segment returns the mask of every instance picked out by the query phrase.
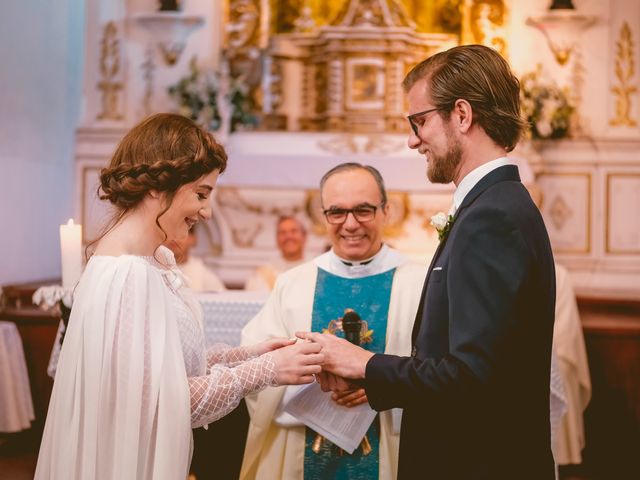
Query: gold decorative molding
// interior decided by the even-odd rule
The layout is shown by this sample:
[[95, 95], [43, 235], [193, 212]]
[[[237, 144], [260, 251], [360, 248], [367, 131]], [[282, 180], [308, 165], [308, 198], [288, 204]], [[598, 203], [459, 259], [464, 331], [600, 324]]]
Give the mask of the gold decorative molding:
[[116, 80], [120, 73], [121, 59], [120, 43], [115, 22], [111, 21], [106, 24], [101, 42], [100, 59], [100, 72], [101, 80], [97, 83], [97, 88], [102, 91], [102, 112], [96, 116], [97, 120], [123, 120], [123, 114], [119, 112], [118, 106], [119, 100], [119, 93], [123, 88], [123, 83]]
[[322, 206], [321, 197], [319, 189], [306, 190], [305, 207], [305, 213], [311, 221], [311, 226], [314, 234], [321, 236], [326, 235], [327, 231], [325, 221], [322, 212]]
[[[297, 23], [300, 18], [312, 20], [316, 28], [334, 23], [338, 19], [344, 16], [349, 0], [269, 0], [270, 17], [269, 28], [270, 34], [287, 33], [300, 30]], [[434, 33], [460, 33], [460, 0], [391, 0], [393, 12], [401, 12], [414, 22], [418, 31]], [[310, 21], [305, 24], [311, 25]]]
[[505, 28], [507, 16], [507, 9], [503, 0], [462, 0], [462, 44], [481, 44], [493, 48], [499, 52], [503, 57], [507, 58], [507, 42]]
[[[576, 172], [558, 172], [542, 171], [537, 178], [538, 185], [544, 177], [558, 178], [567, 177], [579, 178], [583, 177], [586, 182], [586, 202], [587, 202], [585, 215], [584, 230], [585, 235], [584, 240], [585, 248], [560, 248], [554, 247], [554, 252], [564, 254], [585, 254], [591, 252], [592, 212], [592, 178], [590, 173]], [[566, 201], [559, 194], [549, 203], [549, 207], [540, 209], [549, 213], [554, 226], [559, 230], [563, 228], [564, 224], [570, 218], [572, 213]], [[546, 220], [547, 218], [543, 211]]]
[[611, 90], [616, 98], [616, 116], [608, 122], [610, 126], [625, 126], [634, 127], [638, 124], [635, 119], [631, 118], [632, 96], [637, 93], [637, 87], [633, 83], [633, 79], [635, 72], [632, 33], [628, 23], [624, 22], [620, 31], [619, 40], [616, 42], [617, 48], [614, 73], [619, 84], [612, 87]]
[[392, 138], [381, 135], [361, 135], [355, 136], [351, 134], [339, 134], [323, 140], [318, 140], [317, 145], [320, 149], [336, 155], [348, 155], [362, 153], [366, 154], [387, 155], [394, 153], [402, 152], [406, 146], [405, 142]]
[[227, 47], [232, 52], [242, 51], [252, 47], [258, 47], [260, 38], [260, 28], [261, 14], [259, 0], [230, 0], [229, 7], [229, 16], [228, 21], [225, 27], [227, 34]]
[[[607, 173], [606, 178], [605, 207], [605, 221], [604, 225], [605, 233], [605, 251], [607, 254], [636, 255], [640, 254], [640, 249], [630, 249], [620, 250], [612, 248], [611, 243], [610, 232], [611, 204], [610, 197], [612, 189], [611, 182], [614, 177], [631, 178], [636, 178], [640, 181], [640, 173], [628, 173], [618, 172], [616, 173]], [[629, 212], [635, 207], [629, 204]]]
[[262, 92], [259, 88], [262, 78], [262, 49], [266, 48], [269, 39], [267, 26], [263, 25], [265, 16], [269, 13], [262, 11], [263, 2], [259, 0], [229, 0], [226, 22], [222, 22], [225, 29], [225, 48], [222, 53], [228, 64], [231, 77], [240, 79], [249, 90], [250, 96], [260, 111], [262, 104]]
[[358, 152], [358, 146], [353, 136], [348, 134], [341, 135], [338, 135], [325, 140], [318, 141], [317, 146], [323, 150], [338, 155], [354, 154]]
[[[333, 22], [310, 34], [274, 34], [268, 54], [275, 59], [294, 51], [299, 55], [289, 72], [289, 81], [304, 85], [302, 89], [284, 92], [288, 100], [282, 103], [289, 106], [291, 111], [300, 111], [300, 116], [295, 118], [302, 130], [320, 131], [379, 132], [406, 132], [404, 95], [400, 84], [404, 66], [414, 64], [430, 54], [458, 41], [453, 35], [420, 33], [412, 27], [413, 23], [398, 0], [350, 0]], [[288, 112], [278, 111], [284, 115]]]
[[555, 226], [558, 230], [562, 229], [566, 223], [566, 222], [573, 214], [573, 212], [568, 205], [564, 199], [561, 195], [557, 195], [552, 201], [549, 208], [549, 212], [552, 220]]
[[217, 189], [216, 201], [221, 208], [222, 213], [229, 225], [234, 245], [243, 248], [253, 248], [255, 243], [255, 239], [264, 228], [263, 222], [259, 221], [244, 222], [234, 223], [231, 219], [235, 217], [234, 211], [241, 214], [249, 214], [256, 217], [272, 216], [297, 215], [304, 211], [303, 205], [294, 205], [284, 208], [279, 207], [253, 203], [244, 198], [239, 188], [233, 187], [221, 187]]
[[364, 152], [368, 154], [385, 155], [401, 152], [406, 148], [406, 141], [397, 141], [384, 136], [372, 135], [367, 136], [367, 141], [363, 148]]
[[148, 48], [145, 53], [145, 59], [141, 66], [143, 74], [143, 78], [145, 87], [143, 101], [143, 111], [145, 116], [152, 114], [152, 105], [154, 72], [156, 68], [154, 60], [153, 50], [152, 48]]
[[389, 210], [383, 233], [385, 237], [393, 238], [402, 235], [404, 229], [404, 225], [408, 218], [411, 210], [410, 197], [407, 192], [388, 192], [388, 200]]
[[582, 105], [582, 96], [583, 88], [585, 83], [584, 78], [586, 70], [583, 64], [583, 58], [581, 49], [577, 47], [573, 51], [574, 59], [570, 77], [571, 87], [569, 94], [574, 109], [570, 121], [570, 134], [574, 137], [580, 137], [588, 135], [588, 128], [581, 113]]

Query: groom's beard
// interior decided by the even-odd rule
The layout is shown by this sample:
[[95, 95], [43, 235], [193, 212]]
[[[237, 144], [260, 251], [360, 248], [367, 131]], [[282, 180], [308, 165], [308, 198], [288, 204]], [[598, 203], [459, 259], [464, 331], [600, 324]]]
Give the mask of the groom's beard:
[[437, 183], [448, 184], [454, 180], [462, 158], [462, 149], [459, 140], [452, 135], [447, 130], [446, 134], [448, 147], [445, 155], [436, 155], [432, 150], [432, 157], [429, 162], [427, 172], [428, 179], [433, 183]]

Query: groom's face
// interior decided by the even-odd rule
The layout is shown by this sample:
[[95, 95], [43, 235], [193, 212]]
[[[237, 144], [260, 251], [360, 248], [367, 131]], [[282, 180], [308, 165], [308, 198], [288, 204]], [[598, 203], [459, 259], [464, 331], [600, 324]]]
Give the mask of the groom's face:
[[417, 149], [427, 160], [427, 178], [434, 183], [450, 183], [454, 180], [459, 170], [462, 159], [462, 147], [456, 132], [452, 125], [454, 115], [448, 115], [436, 109], [431, 99], [427, 79], [421, 79], [412, 86], [408, 93], [408, 102], [412, 128], [408, 141], [408, 146], [413, 149]]
[[326, 181], [321, 192], [323, 209], [352, 209], [365, 206], [370, 207], [376, 207], [375, 214], [369, 221], [358, 221], [353, 213], [349, 213], [343, 223], [336, 224], [326, 223], [329, 237], [335, 254], [346, 260], [355, 261], [361, 261], [370, 258], [378, 252], [382, 245], [382, 235], [388, 209], [388, 206], [380, 207], [382, 200], [380, 190], [372, 174], [363, 169], [355, 169], [339, 172], [329, 177]]

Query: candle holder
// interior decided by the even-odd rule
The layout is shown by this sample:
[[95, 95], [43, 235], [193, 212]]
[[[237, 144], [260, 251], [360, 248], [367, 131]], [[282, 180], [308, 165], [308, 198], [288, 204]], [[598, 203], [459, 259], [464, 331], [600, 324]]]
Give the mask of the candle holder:
[[175, 10], [161, 10], [157, 12], [146, 14], [139, 14], [134, 17], [135, 22], [144, 28], [155, 41], [159, 49], [166, 64], [170, 66], [176, 64], [186, 46], [187, 39], [192, 32], [199, 27], [204, 24], [204, 17], [195, 15], [186, 15], [179, 11]]
[[568, 62], [572, 53], [576, 48], [580, 33], [595, 23], [597, 19], [597, 16], [581, 14], [576, 11], [571, 0], [553, 0], [547, 12], [542, 15], [527, 18], [526, 24], [536, 28], [542, 32], [557, 63], [562, 66]]

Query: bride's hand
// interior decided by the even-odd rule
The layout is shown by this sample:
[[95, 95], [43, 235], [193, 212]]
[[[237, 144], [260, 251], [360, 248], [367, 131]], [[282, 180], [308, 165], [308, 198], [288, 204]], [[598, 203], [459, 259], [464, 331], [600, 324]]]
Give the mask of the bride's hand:
[[315, 381], [315, 375], [321, 372], [321, 365], [324, 361], [324, 356], [321, 352], [321, 346], [311, 342], [299, 342], [294, 345], [285, 346], [271, 352], [276, 368], [276, 381], [278, 385], [293, 385], [311, 383]]
[[286, 346], [294, 344], [298, 340], [295, 338], [292, 339], [288, 338], [276, 337], [278, 338], [272, 338], [256, 344], [248, 346], [246, 348], [252, 356], [259, 356], [265, 353], [273, 351]]

